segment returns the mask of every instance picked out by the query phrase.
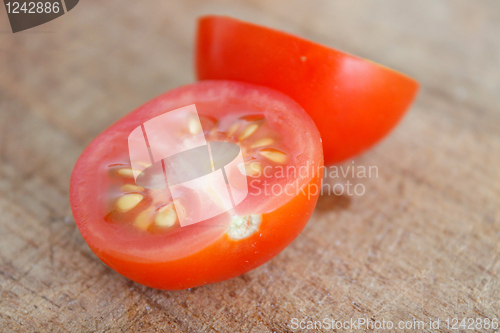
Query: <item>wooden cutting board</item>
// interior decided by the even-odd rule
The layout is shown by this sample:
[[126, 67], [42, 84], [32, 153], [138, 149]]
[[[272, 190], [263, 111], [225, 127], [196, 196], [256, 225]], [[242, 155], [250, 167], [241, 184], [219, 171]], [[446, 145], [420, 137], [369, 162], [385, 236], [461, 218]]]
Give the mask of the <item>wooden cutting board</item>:
[[[241, 2], [82, 0], [71, 12], [49, 23], [12, 35], [3, 6], [0, 13], [0, 332], [162, 331], [167, 332], [296, 332], [294, 323], [323, 320], [356, 321], [360, 318], [376, 323], [424, 321], [426, 331], [451, 331], [445, 321], [464, 318], [500, 320], [500, 38], [500, 3], [494, 0], [477, 2], [462, 0], [403, 2], [396, 0], [355, 2], [325, 1], [245, 1]], [[194, 81], [193, 66], [193, 41], [196, 16], [208, 13], [226, 14], [292, 32], [393, 67], [417, 78], [423, 85], [417, 101], [397, 129], [372, 150], [351, 161], [346, 161], [341, 167], [375, 167], [378, 173], [369, 178], [341, 177], [328, 180], [329, 184], [362, 184], [364, 195], [323, 195], [306, 229], [286, 250], [264, 266], [226, 282], [175, 292], [153, 290], [129, 281], [106, 267], [92, 254], [76, 228], [69, 206], [68, 193], [70, 174], [77, 157], [93, 137], [129, 111], [163, 91]], [[441, 319], [439, 329], [429, 328], [429, 321]]]

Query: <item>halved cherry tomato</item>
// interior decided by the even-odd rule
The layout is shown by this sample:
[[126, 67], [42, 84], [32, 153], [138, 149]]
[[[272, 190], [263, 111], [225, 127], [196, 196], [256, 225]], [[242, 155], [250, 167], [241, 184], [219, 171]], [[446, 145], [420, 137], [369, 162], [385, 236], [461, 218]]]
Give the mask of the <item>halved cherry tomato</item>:
[[210, 79], [237, 80], [271, 87], [288, 95], [297, 101], [313, 119], [319, 129], [323, 142], [325, 161], [327, 165], [344, 160], [360, 153], [371, 146], [387, 134], [401, 118], [413, 100], [418, 89], [418, 83], [411, 78], [388, 68], [374, 63], [286, 33], [227, 17], [215, 16], [207, 16], [199, 19], [196, 53], [197, 77], [201, 80]]
[[[242, 274], [268, 261], [286, 247], [301, 231], [309, 219], [318, 198], [323, 160], [320, 136], [312, 120], [298, 104], [286, 95], [265, 87], [230, 81], [205, 81], [175, 89], [159, 96], [135, 110], [107, 129], [91, 142], [79, 158], [72, 173], [70, 195], [72, 209], [78, 228], [91, 249], [102, 261], [122, 275], [147, 286], [163, 289], [182, 289], [220, 281]], [[168, 190], [143, 188], [135, 178], [129, 155], [128, 139], [131, 132], [149, 120], [167, 112], [192, 104], [196, 106], [202, 127], [191, 126], [188, 117], [175, 134], [181, 137], [200, 130], [211, 147], [214, 142], [236, 143], [241, 149], [244, 161], [236, 171], [246, 176], [249, 192], [245, 199], [229, 211], [195, 224], [180, 227], [179, 220], [203, 204], [194, 192], [186, 190], [180, 197], [174, 198]], [[233, 177], [230, 171], [226, 177]]]

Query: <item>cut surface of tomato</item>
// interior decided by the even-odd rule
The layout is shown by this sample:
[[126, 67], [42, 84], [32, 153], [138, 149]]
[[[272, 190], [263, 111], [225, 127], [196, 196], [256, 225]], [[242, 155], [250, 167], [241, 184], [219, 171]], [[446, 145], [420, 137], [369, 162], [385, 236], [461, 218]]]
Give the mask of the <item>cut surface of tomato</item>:
[[299, 103], [316, 123], [322, 137], [325, 160], [327, 165], [342, 161], [360, 153], [370, 147], [386, 135], [399, 121], [413, 100], [418, 90], [418, 83], [408, 76], [372, 62], [286, 33], [227, 17], [217, 16], [207, 16], [199, 19], [196, 47], [196, 64], [198, 80], [235, 80], [267, 86], [287, 94]]
[[[107, 265], [121, 274], [141, 284], [160, 289], [182, 289], [220, 281], [240, 275], [268, 261], [286, 247], [301, 231], [309, 219], [318, 198], [322, 176], [323, 156], [319, 132], [311, 119], [299, 105], [286, 95], [265, 87], [233, 81], [203, 81], [164, 93], [130, 113], [107, 129], [92, 141], [79, 158], [72, 173], [70, 193], [71, 207], [79, 230], [93, 252]], [[145, 171], [140, 175], [134, 167], [130, 147], [131, 133], [155, 117], [191, 105], [196, 107], [199, 123], [188, 116], [171, 132], [182, 140], [188, 140], [195, 134], [202, 134], [211, 150], [212, 162], [205, 167], [202, 160], [192, 167], [213, 170], [226, 159], [225, 148], [234, 145], [240, 149], [243, 161], [226, 173], [226, 181], [233, 186], [233, 191], [240, 186], [247, 186], [248, 193], [244, 199], [227, 211], [191, 225], [182, 225], [181, 221], [206, 207], [206, 198], [181, 183], [176, 195], [168, 186], [162, 189], [149, 186], [156, 175], [147, 176]], [[175, 164], [179, 161], [164, 159], [163, 163], [165, 175], [185, 175], [183, 168], [189, 169], [189, 165]]]

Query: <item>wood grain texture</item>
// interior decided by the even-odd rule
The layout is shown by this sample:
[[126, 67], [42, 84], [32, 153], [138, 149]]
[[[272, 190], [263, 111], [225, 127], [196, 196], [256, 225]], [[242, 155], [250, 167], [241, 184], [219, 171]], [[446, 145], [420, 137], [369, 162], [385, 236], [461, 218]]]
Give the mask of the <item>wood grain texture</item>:
[[[433, 0], [414, 2], [369, 0], [361, 2], [345, 1], [246, 1], [240, 2], [83, 0], [70, 13], [39, 27], [12, 35], [4, 8], [0, 10], [0, 332], [123, 332], [293, 332], [291, 318], [318, 320], [329, 317], [338, 320], [365, 317], [371, 320], [431, 320], [451, 318], [500, 318], [500, 38], [500, 5], [499, 1]], [[332, 179], [330, 183], [351, 181], [365, 185], [366, 193], [361, 196], [322, 196], [311, 220], [297, 240], [269, 263], [240, 277], [225, 282], [182, 291], [169, 292], [150, 289], [127, 280], [106, 267], [91, 253], [75, 226], [69, 206], [68, 191], [71, 169], [82, 150], [98, 133], [132, 109], [164, 91], [193, 81], [193, 40], [196, 16], [209, 13], [226, 14], [289, 31], [393, 67], [416, 77], [422, 84], [420, 96], [399, 127], [378, 146], [354, 160], [355, 166], [377, 166], [378, 178]]]

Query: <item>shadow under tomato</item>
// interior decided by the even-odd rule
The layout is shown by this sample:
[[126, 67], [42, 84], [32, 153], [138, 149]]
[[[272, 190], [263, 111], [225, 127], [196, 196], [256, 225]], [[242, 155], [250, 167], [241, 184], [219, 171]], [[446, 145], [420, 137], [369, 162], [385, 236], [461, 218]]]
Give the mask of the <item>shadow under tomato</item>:
[[350, 208], [352, 198], [348, 195], [344, 194], [342, 195], [338, 195], [331, 193], [323, 193], [319, 198], [315, 209], [321, 212], [336, 211], [344, 210]]

